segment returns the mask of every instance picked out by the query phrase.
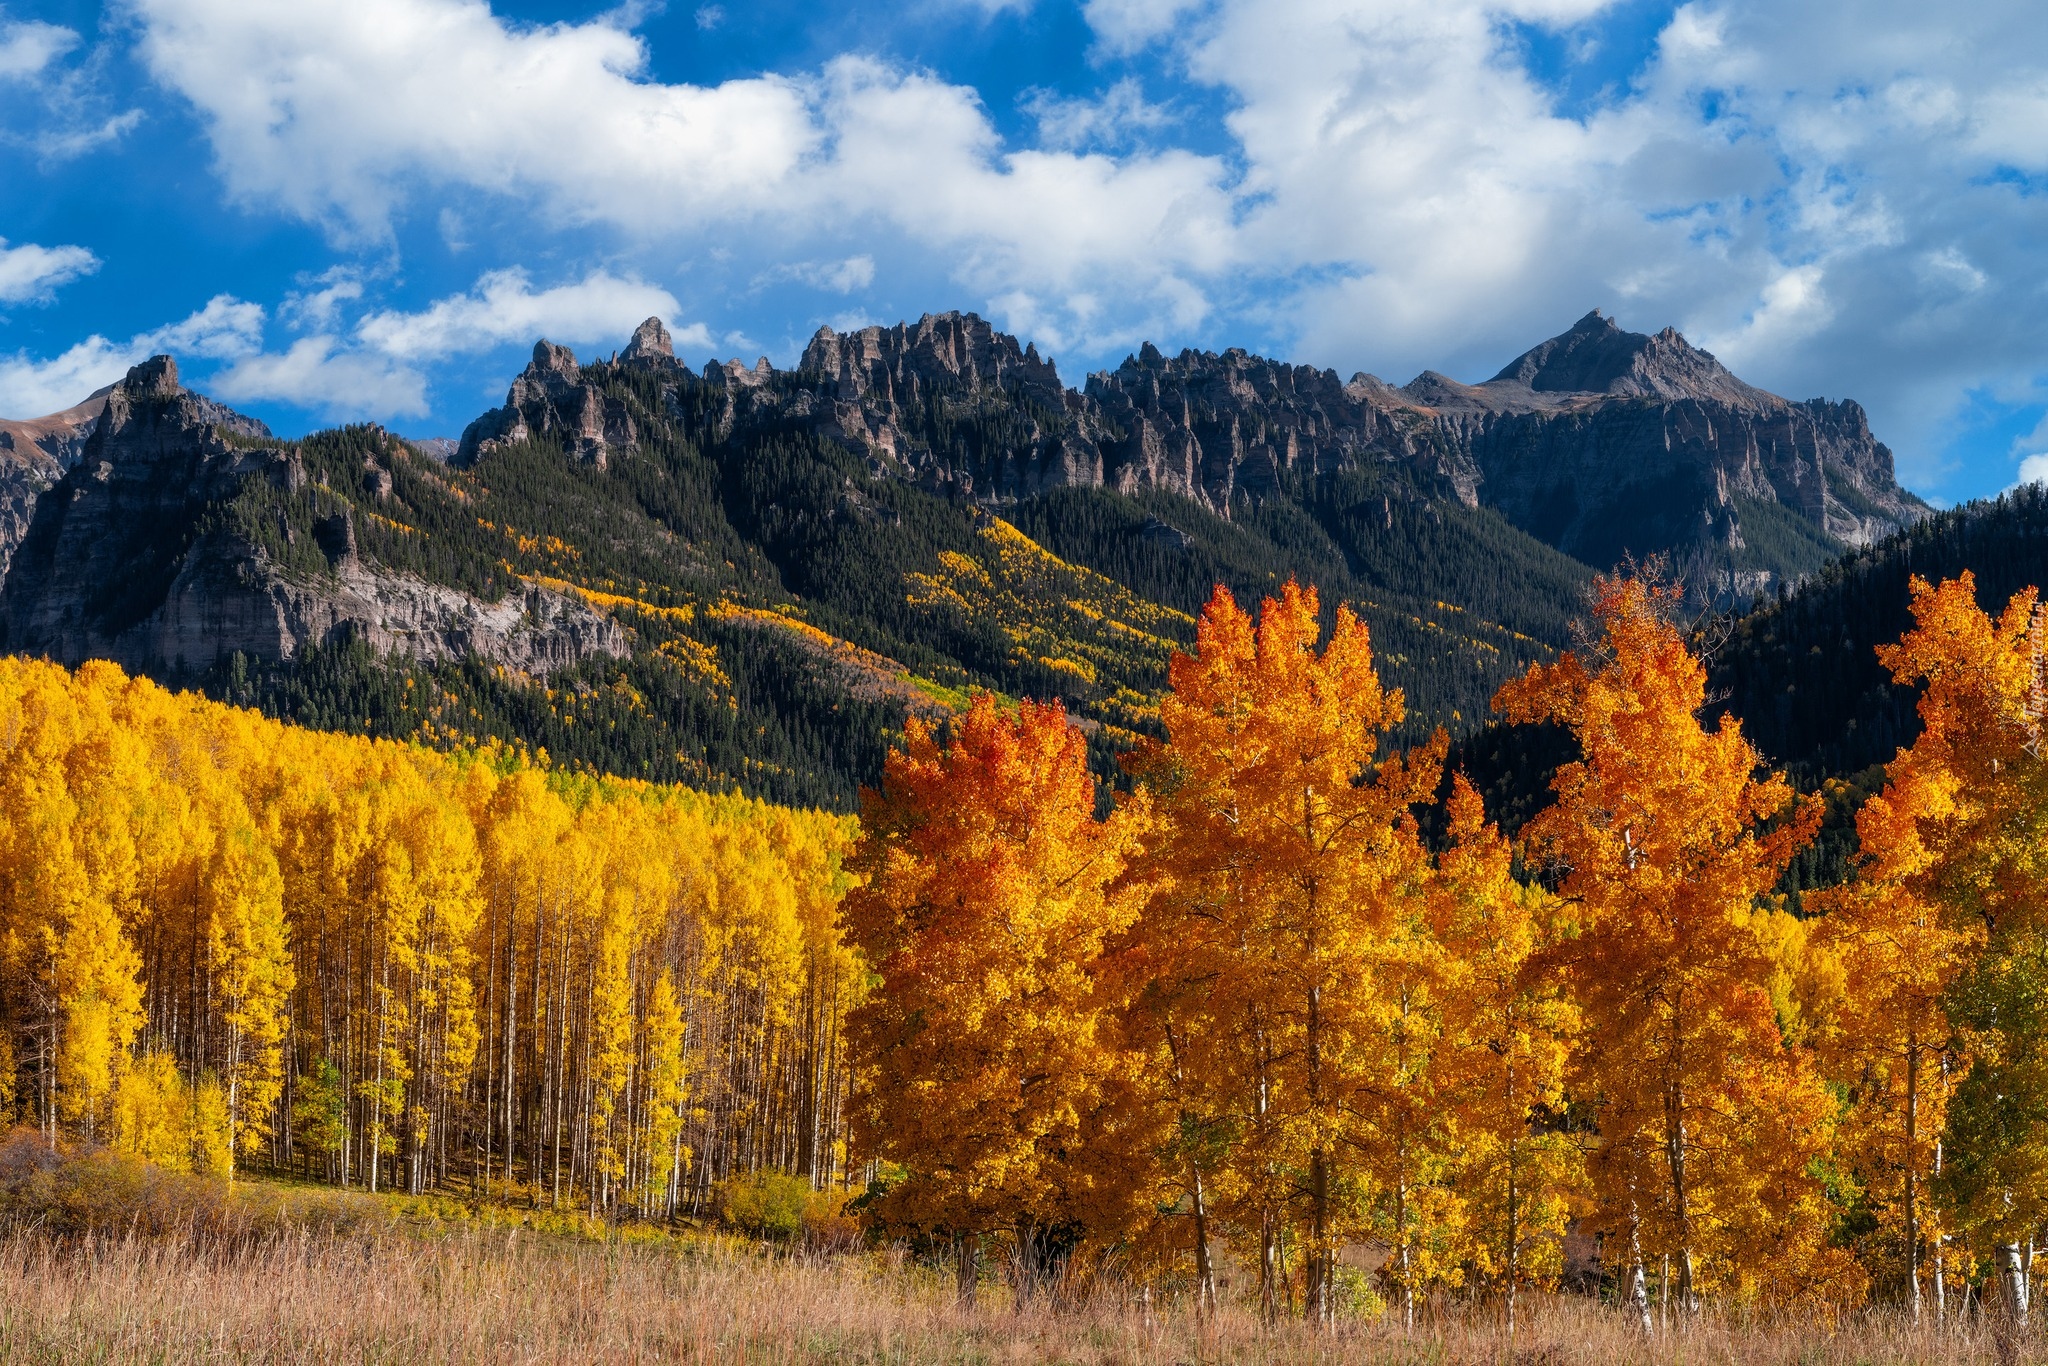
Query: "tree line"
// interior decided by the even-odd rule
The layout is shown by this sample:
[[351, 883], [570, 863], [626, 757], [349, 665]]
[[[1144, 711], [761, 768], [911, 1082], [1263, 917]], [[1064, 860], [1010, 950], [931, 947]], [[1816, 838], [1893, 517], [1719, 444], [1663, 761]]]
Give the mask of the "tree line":
[[[1422, 822], [1444, 787], [1445, 737], [1397, 752], [1404, 702], [1381, 684], [1364, 623], [1291, 583], [1253, 617], [1219, 588], [1160, 702], [1160, 735], [1128, 756], [1134, 789], [1100, 816], [1082, 735], [1056, 703], [1002, 711], [987, 697], [943, 733], [915, 721], [865, 805], [842, 922], [876, 978], [847, 1021], [860, 1073], [850, 1137], [878, 1166], [864, 1209], [874, 1226], [952, 1249], [965, 1296], [992, 1246], [1027, 1265], [1114, 1256], [1214, 1302], [1219, 1247], [1227, 1245], [1264, 1312], [1326, 1322], [1378, 1294], [1404, 1317], [1433, 1292], [1497, 1297], [1512, 1323], [1518, 1293], [1560, 1283], [1570, 1234], [1589, 1235], [1596, 1275], [1641, 1322], [1711, 1300], [1846, 1306], [1875, 1298], [1947, 1315], [1988, 1286], [2021, 1309], [2048, 1208], [2048, 920], [2048, 768], [2041, 761], [2048, 627], [2029, 590], [1995, 620], [1976, 607], [1972, 580], [1912, 585], [1914, 626], [1881, 656], [1894, 680], [1921, 689], [1921, 733], [1861, 812], [1855, 878], [1790, 910], [1774, 888], [1821, 823], [1824, 804], [1768, 769], [1734, 717], [1708, 724], [1707, 677], [1679, 617], [1684, 595], [1652, 574], [1598, 580], [1588, 642], [1502, 687], [1494, 705], [1509, 723], [1558, 727], [1576, 743], [1542, 807], [1509, 843], [1462, 775], [1451, 774], [1447, 809]], [[1370, 1284], [1339, 1255], [1361, 1243], [1385, 1252]]]
[[416, 746], [297, 729], [90, 663], [73, 673], [42, 662], [0, 659], [0, 1114], [141, 1154], [161, 1164], [231, 1173], [238, 1164], [289, 1170], [375, 1191], [451, 1185], [596, 1213], [664, 1216], [703, 1205], [715, 1181], [770, 1167], [828, 1183], [846, 1178], [844, 1116], [851, 1076], [840, 1025], [861, 977], [834, 930], [844, 819], [674, 788], [578, 776], [501, 746], [447, 756]]

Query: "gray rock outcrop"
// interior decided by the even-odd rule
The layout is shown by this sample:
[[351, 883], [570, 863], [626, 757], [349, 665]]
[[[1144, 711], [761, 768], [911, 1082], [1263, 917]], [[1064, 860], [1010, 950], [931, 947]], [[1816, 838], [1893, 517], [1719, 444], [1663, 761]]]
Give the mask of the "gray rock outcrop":
[[638, 436], [624, 406], [585, 380], [571, 349], [542, 340], [536, 343], [531, 363], [513, 383], [504, 406], [480, 417], [465, 428], [454, 462], [467, 465], [492, 450], [545, 434], [560, 440], [567, 454], [603, 469], [612, 451], [633, 446]]

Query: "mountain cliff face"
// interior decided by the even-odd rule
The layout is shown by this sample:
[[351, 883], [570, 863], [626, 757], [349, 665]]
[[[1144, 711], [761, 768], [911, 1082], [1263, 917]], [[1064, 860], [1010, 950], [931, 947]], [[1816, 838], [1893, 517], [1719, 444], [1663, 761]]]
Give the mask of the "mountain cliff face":
[[105, 406], [111, 385], [64, 412], [30, 420], [0, 420], [0, 581], [4, 581], [12, 551], [26, 533], [38, 497], [76, 463]]
[[[495, 603], [367, 564], [356, 552], [355, 507], [310, 487], [305, 463], [261, 424], [182, 388], [169, 356], [138, 365], [110, 392], [71, 469], [41, 496], [0, 591], [0, 644], [13, 651], [45, 654], [68, 663], [105, 656], [136, 670], [187, 675], [239, 653], [258, 661], [288, 660], [307, 646], [359, 639], [379, 652], [435, 660], [476, 656], [537, 673], [625, 647], [619, 627], [576, 602], [538, 588]], [[294, 503], [314, 511], [309, 544], [297, 543], [287, 512]], [[361, 476], [372, 496], [390, 487], [390, 475], [371, 461]]]
[[1564, 334], [1533, 348], [1483, 384], [1467, 386], [1429, 372], [1400, 391], [1469, 459], [1482, 497], [1518, 525], [1586, 562], [1605, 568], [1626, 553], [1668, 552], [1695, 582], [1709, 582], [1724, 595], [1745, 596], [1810, 571], [1832, 553], [1873, 542], [1928, 515], [1928, 506], [1896, 484], [1891, 450], [1875, 440], [1859, 404], [1818, 399], [1798, 404], [1747, 385], [1669, 328], [1654, 336], [1629, 333], [1593, 312]]

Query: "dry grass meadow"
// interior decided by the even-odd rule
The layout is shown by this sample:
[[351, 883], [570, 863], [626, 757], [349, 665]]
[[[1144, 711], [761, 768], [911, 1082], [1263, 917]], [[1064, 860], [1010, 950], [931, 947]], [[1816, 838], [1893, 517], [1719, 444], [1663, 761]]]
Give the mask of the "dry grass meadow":
[[0, 1238], [0, 1359], [10, 1363], [356, 1362], [1113, 1363], [1519, 1363], [1525, 1366], [1625, 1363], [1753, 1363], [1764, 1366], [1993, 1362], [1990, 1334], [1970, 1325], [1944, 1333], [1876, 1313], [1829, 1327], [1804, 1318], [1745, 1321], [1710, 1316], [1686, 1333], [1642, 1339], [1617, 1314], [1576, 1298], [1532, 1302], [1512, 1348], [1492, 1315], [1447, 1310], [1405, 1336], [1396, 1325], [1358, 1325], [1322, 1339], [1295, 1326], [1267, 1330], [1244, 1312], [1226, 1312], [1205, 1325], [1171, 1306], [1153, 1312], [1128, 1297], [1102, 1293], [1079, 1305], [1019, 1308], [995, 1292], [975, 1312], [956, 1308], [939, 1276], [882, 1253], [810, 1256], [777, 1252], [727, 1239], [624, 1243], [477, 1226], [451, 1231], [297, 1231], [236, 1238], [131, 1234], [56, 1235], [21, 1226]]

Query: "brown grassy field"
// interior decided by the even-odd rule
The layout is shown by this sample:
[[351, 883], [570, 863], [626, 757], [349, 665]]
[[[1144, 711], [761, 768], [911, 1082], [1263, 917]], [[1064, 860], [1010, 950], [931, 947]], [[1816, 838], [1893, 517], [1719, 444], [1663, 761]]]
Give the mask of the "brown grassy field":
[[1152, 1313], [1127, 1296], [1103, 1293], [1078, 1306], [1017, 1308], [999, 1291], [974, 1312], [956, 1307], [939, 1277], [884, 1254], [812, 1257], [776, 1253], [728, 1240], [605, 1244], [512, 1230], [286, 1234], [221, 1243], [202, 1237], [89, 1236], [58, 1238], [27, 1228], [0, 1236], [0, 1359], [9, 1362], [753, 1362], [1394, 1363], [1735, 1363], [1794, 1366], [1995, 1361], [1988, 1332], [1915, 1330], [1889, 1315], [1857, 1316], [1831, 1329], [1802, 1317], [1751, 1322], [1711, 1315], [1684, 1334], [1642, 1339], [1618, 1315], [1577, 1298], [1531, 1302], [1511, 1350], [1492, 1315], [1446, 1310], [1407, 1336], [1397, 1326], [1360, 1324], [1321, 1339], [1294, 1325], [1269, 1330], [1237, 1310], [1203, 1324], [1173, 1306]]
[[1018, 1306], [1004, 1284], [988, 1282], [979, 1309], [956, 1304], [949, 1271], [916, 1263], [899, 1250], [865, 1251], [837, 1220], [810, 1230], [843, 1251], [794, 1250], [706, 1230], [611, 1229], [578, 1215], [442, 1196], [377, 1196], [272, 1180], [219, 1181], [171, 1173], [103, 1151], [58, 1153], [30, 1132], [0, 1140], [0, 1363], [443, 1363], [553, 1362], [928, 1363], [1412, 1363], [1595, 1366], [1624, 1363], [1756, 1363], [1760, 1366], [1955, 1365], [2000, 1360], [1988, 1328], [1976, 1321], [1915, 1329], [1890, 1312], [1860, 1314], [1831, 1325], [1804, 1314], [1748, 1318], [1721, 1312], [1645, 1339], [1617, 1312], [1577, 1296], [1527, 1298], [1512, 1344], [1492, 1306], [1429, 1305], [1412, 1334], [1392, 1320], [1350, 1323], [1322, 1337], [1292, 1323], [1270, 1328], [1236, 1306], [1201, 1322], [1179, 1301], [1150, 1302], [1112, 1282]]

